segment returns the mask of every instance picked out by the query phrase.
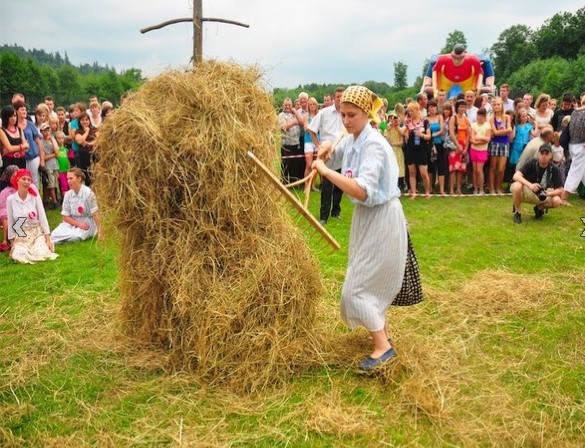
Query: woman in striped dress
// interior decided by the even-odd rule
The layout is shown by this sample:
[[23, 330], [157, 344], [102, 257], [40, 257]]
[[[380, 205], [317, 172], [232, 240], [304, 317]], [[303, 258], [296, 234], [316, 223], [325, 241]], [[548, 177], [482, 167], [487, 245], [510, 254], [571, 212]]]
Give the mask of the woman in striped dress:
[[[331, 142], [324, 142], [319, 148], [318, 159], [312, 164], [319, 172], [347, 194], [355, 206], [351, 226], [349, 241], [348, 267], [342, 292], [341, 311], [344, 319], [352, 329], [363, 325], [370, 333], [374, 347], [372, 352], [359, 366], [361, 370], [370, 370], [394, 357], [396, 353], [390, 342], [386, 320], [386, 311], [400, 290], [404, 276], [407, 253], [407, 235], [406, 222], [399, 199], [400, 193], [397, 185], [398, 167], [394, 154], [385, 138], [369, 124], [382, 102], [373, 93], [363, 86], [349, 86], [343, 94], [340, 111], [344, 125], [349, 135], [343, 138], [333, 153]], [[343, 160], [341, 174], [328, 168], [324, 162], [330, 157]]]

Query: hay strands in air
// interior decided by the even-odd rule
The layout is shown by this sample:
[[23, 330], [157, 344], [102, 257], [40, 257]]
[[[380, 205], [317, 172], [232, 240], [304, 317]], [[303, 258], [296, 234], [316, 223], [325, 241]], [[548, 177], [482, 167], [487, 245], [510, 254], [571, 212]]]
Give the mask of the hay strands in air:
[[248, 158], [253, 162], [260, 171], [279, 192], [294, 206], [298, 213], [306, 219], [311, 225], [334, 250], [340, 249], [340, 245], [327, 231], [307, 209], [280, 181], [254, 154], [250, 149], [247, 153]]

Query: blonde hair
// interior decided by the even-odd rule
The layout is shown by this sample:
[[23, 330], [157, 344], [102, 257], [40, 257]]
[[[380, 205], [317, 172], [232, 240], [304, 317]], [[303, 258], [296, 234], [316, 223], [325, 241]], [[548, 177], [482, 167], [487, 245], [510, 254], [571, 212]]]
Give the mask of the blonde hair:
[[49, 117], [50, 111], [49, 107], [44, 103], [40, 103], [36, 108], [35, 111], [35, 115], [39, 113], [44, 112], [47, 114], [47, 118]]
[[408, 112], [411, 113], [414, 111], [415, 111], [418, 113], [420, 113], [420, 105], [419, 103], [415, 101], [410, 101], [412, 102], [408, 103], [407, 108]]
[[539, 95], [535, 103], [535, 108], [539, 108], [541, 103], [544, 102], [549, 102], [550, 100], [550, 96], [547, 94], [543, 93]]
[[319, 104], [315, 97], [310, 97], [308, 100], [308, 105], [312, 103], [314, 103], [316, 107], [316, 112], [320, 111], [319, 110]]
[[397, 115], [400, 120], [404, 120], [405, 116], [405, 109], [403, 104], [401, 103], [396, 103], [394, 106], [394, 113]]

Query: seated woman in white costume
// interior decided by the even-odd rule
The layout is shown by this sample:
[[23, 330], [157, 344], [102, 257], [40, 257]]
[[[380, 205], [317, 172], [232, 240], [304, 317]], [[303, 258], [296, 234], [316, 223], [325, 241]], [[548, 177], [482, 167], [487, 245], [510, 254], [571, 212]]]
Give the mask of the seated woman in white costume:
[[16, 262], [32, 264], [49, 259], [53, 260], [58, 257], [51, 242], [49, 225], [46, 216], [38, 191], [32, 184], [32, 173], [26, 169], [18, 169], [11, 178], [11, 183], [16, 192], [8, 196], [6, 205], [8, 236], [11, 246], [10, 257]]
[[101, 240], [101, 228], [96, 197], [91, 189], [84, 184], [85, 176], [83, 172], [78, 168], [72, 168], [67, 173], [67, 180], [70, 190], [66, 192], [63, 199], [62, 210], [63, 222], [56, 227], [51, 234], [52, 241], [56, 244], [67, 242], [73, 242], [82, 241], [94, 237], [96, 234]]

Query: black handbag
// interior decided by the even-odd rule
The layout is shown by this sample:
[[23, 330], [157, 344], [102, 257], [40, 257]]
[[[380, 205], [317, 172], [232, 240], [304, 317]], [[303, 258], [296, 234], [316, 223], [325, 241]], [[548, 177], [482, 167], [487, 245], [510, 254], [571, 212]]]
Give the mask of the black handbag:
[[402, 284], [401, 289], [391, 305], [394, 306], [410, 306], [423, 302], [423, 293], [418, 262], [415, 254], [409, 232], [407, 233], [408, 241], [407, 257], [406, 262], [405, 271]]
[[39, 167], [39, 173], [41, 178], [41, 182], [44, 187], [46, 188], [49, 184], [49, 172], [46, 167]]

